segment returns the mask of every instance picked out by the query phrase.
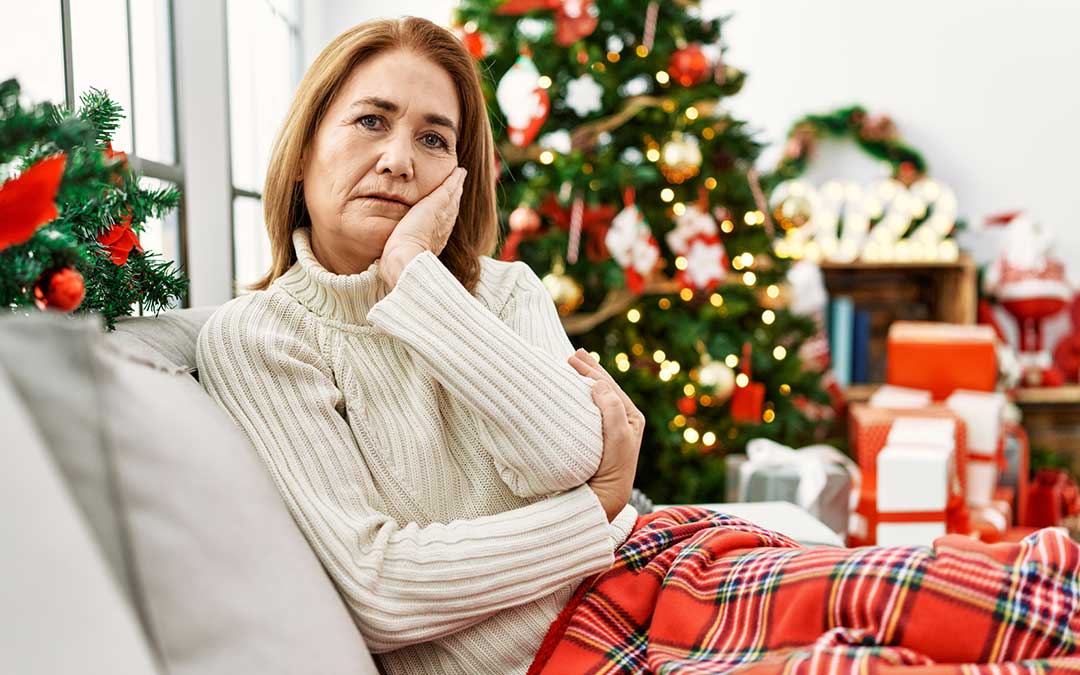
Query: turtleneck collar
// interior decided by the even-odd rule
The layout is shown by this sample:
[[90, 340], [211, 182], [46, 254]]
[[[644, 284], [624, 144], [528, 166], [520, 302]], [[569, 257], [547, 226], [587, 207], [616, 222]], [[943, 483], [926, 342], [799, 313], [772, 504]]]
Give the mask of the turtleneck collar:
[[298, 301], [317, 315], [351, 324], [368, 325], [367, 312], [390, 291], [378, 273], [378, 259], [371, 263], [367, 270], [355, 274], [341, 275], [330, 272], [317, 260], [312, 249], [310, 228], [303, 227], [293, 230], [292, 239], [297, 261], [288, 271], [274, 282], [285, 290]]

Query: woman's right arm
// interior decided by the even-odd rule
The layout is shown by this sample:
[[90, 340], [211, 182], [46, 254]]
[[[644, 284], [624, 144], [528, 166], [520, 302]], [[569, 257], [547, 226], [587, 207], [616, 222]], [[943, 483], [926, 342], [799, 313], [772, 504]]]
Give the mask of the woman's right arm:
[[525, 507], [490, 516], [422, 527], [414, 523], [402, 525], [371, 506], [373, 481], [361, 459], [356, 439], [342, 413], [345, 402], [315, 344], [315, 323], [303, 312], [260, 294], [245, 297], [212, 317], [198, 336], [198, 366], [202, 385], [249, 436], [299, 526], [347, 601], [370, 648], [379, 653], [446, 636], [481, 621], [503, 609], [539, 599], [570, 583], [607, 569], [613, 563], [613, 545], [604, 508], [590, 486], [581, 486]]

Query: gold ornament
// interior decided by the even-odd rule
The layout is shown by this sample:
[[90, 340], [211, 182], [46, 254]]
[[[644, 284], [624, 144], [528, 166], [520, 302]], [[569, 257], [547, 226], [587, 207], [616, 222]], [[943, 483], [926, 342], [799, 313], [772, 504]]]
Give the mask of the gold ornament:
[[660, 153], [659, 164], [660, 170], [669, 182], [679, 184], [697, 175], [702, 162], [702, 156], [698, 141], [695, 136], [678, 132], [673, 132], [671, 139], [665, 143]]
[[812, 207], [810, 202], [805, 196], [790, 196], [777, 204], [773, 211], [774, 220], [786, 231], [803, 227], [812, 217]]
[[565, 273], [563, 262], [561, 258], [557, 258], [551, 271], [542, 278], [542, 282], [554, 301], [560, 316], [567, 316], [573, 313], [583, 302], [583, 287], [573, 278]]
[[735, 374], [732, 368], [721, 361], [706, 360], [703, 358], [702, 364], [698, 370], [698, 381], [701, 385], [712, 388], [713, 404], [723, 404], [731, 395], [735, 386]]

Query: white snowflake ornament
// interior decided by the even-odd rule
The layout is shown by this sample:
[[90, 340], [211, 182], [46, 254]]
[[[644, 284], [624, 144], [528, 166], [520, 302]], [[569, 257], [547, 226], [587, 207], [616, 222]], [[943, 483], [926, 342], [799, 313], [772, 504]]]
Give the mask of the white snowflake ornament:
[[584, 117], [602, 108], [601, 99], [604, 90], [588, 73], [568, 82], [565, 103], [570, 108], [580, 117]]

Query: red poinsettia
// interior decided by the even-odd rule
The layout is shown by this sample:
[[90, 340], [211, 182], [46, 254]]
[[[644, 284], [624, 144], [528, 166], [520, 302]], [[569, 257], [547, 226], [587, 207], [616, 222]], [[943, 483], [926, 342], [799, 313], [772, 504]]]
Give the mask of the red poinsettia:
[[55, 219], [59, 215], [54, 201], [63, 174], [66, 161], [65, 155], [59, 154], [39, 161], [15, 178], [7, 181], [0, 188], [0, 250], [26, 242], [39, 228]]
[[108, 249], [112, 260], [117, 266], [126, 264], [130, 252], [133, 248], [139, 252], [144, 252], [137, 235], [131, 228], [131, 214], [122, 217], [120, 223], [113, 224], [111, 228], [97, 237], [98, 242]]

